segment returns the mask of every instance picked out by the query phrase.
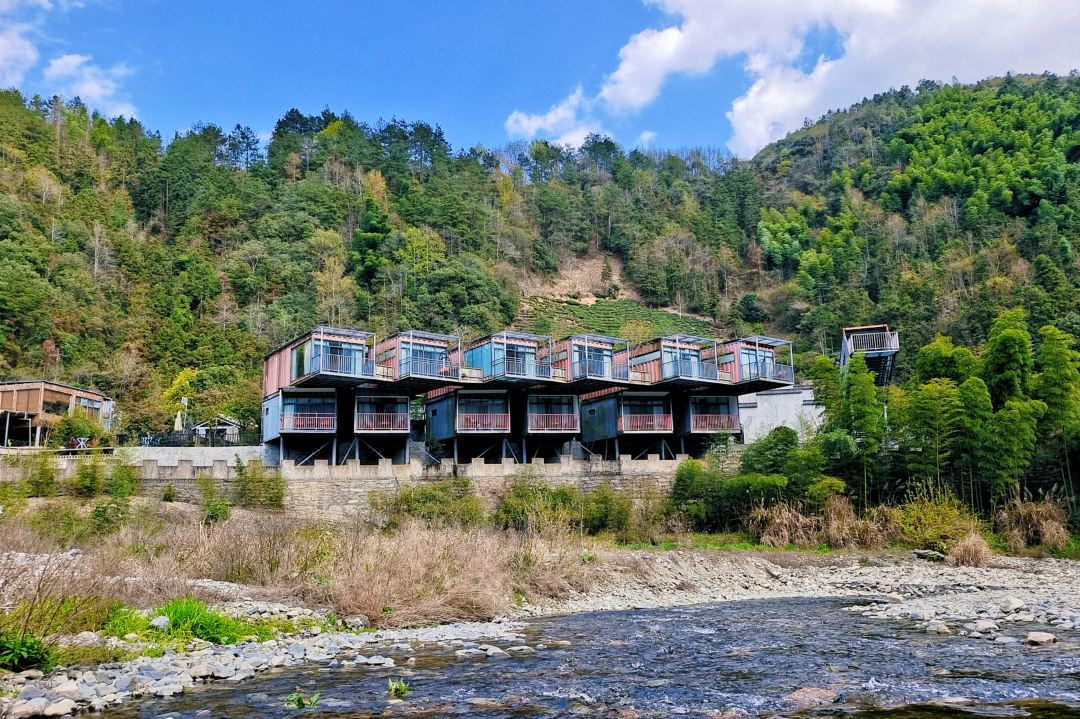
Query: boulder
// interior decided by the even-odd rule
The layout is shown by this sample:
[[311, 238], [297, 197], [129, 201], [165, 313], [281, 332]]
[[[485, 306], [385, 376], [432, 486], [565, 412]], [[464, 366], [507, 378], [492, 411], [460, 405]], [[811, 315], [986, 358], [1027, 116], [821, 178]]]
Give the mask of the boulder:
[[149, 622], [149, 626], [154, 629], [162, 632], [167, 631], [170, 625], [170, 621], [168, 617], [161, 615], [159, 615], [152, 618]]
[[359, 614], [355, 614], [344, 618], [343, 622], [346, 627], [351, 630], [359, 630], [369, 626], [369, 620], [365, 615]]
[[6, 716], [10, 719], [24, 719], [28, 717], [40, 716], [50, 703], [49, 700], [43, 697], [36, 698], [24, 701], [17, 701], [11, 705]]
[[950, 634], [951, 632], [947, 625], [943, 622], [938, 620], [933, 620], [927, 623], [926, 628], [926, 633], [946, 634]]
[[42, 714], [48, 717], [56, 717], [63, 716], [74, 713], [77, 707], [76, 702], [68, 698], [62, 698], [48, 705]]
[[987, 633], [999, 630], [998, 624], [990, 620], [981, 619], [965, 625], [965, 628], [971, 631], [979, 633]]
[[194, 679], [203, 679], [212, 676], [214, 672], [213, 668], [208, 663], [200, 663], [191, 667], [188, 671], [189, 675]]
[[1024, 607], [1025, 603], [1018, 598], [1011, 596], [1003, 598], [999, 605], [1000, 610], [1007, 614], [1018, 610]]
[[887, 601], [891, 604], [899, 604], [904, 602], [904, 598], [902, 595], [895, 593], [891, 593], [886, 596]]
[[1056, 636], [1053, 633], [1033, 631], [1035, 632], [1029, 632], [1026, 638], [1026, 643], [1034, 645], [1043, 646], [1052, 644], [1058, 641]]

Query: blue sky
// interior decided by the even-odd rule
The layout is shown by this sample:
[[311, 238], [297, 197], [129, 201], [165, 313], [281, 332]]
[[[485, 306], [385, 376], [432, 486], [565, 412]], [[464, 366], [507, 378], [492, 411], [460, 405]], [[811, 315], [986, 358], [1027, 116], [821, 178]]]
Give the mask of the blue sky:
[[132, 112], [166, 138], [196, 123], [245, 124], [264, 134], [290, 106], [314, 113], [327, 106], [367, 121], [394, 116], [440, 124], [455, 147], [544, 137], [574, 145], [589, 131], [605, 132], [627, 146], [724, 146], [743, 156], [828, 109], [847, 105], [873, 92], [924, 78], [972, 80], [1010, 70], [1068, 72], [1072, 58], [1071, 31], [1080, 26], [1076, 3], [1025, 3], [988, 0], [963, 4], [927, 4], [918, 0], [758, 0], [751, 4], [734, 0], [580, 0], [437, 2], [346, 2], [330, 4], [148, 1], [94, 0], [0, 0], [0, 84], [17, 86], [27, 92], [75, 94], [106, 113]]

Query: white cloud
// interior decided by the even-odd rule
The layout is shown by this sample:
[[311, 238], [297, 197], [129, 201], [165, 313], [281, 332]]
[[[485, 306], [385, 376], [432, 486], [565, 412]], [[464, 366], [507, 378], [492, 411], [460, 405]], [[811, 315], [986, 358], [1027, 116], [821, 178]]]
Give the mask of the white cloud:
[[542, 114], [531, 114], [516, 110], [506, 119], [505, 126], [507, 133], [513, 138], [531, 139], [539, 135], [554, 137], [555, 144], [579, 147], [589, 134], [607, 134], [601, 123], [591, 116], [592, 102], [584, 96], [583, 89], [579, 86], [571, 94]]
[[640, 147], [646, 147], [650, 146], [657, 136], [657, 132], [650, 130], [644, 130], [638, 135], [637, 144]]
[[[750, 156], [767, 143], [800, 126], [806, 117], [815, 118], [830, 109], [845, 107], [875, 93], [905, 84], [913, 86], [921, 79], [972, 81], [1009, 72], [1068, 72], [1080, 63], [1075, 51], [1075, 33], [1080, 24], [1080, 3], [1069, 0], [955, 0], [946, 3], [927, 0], [798, 0], [645, 0], [677, 19], [670, 27], [645, 29], [631, 37], [619, 52], [618, 65], [605, 79], [596, 98], [577, 97], [578, 106], [589, 108], [588, 118], [607, 112], [624, 117], [655, 102], [672, 76], [707, 74], [721, 59], [740, 58], [751, 88], [733, 102], [727, 115], [734, 132], [728, 148], [740, 156]], [[827, 30], [840, 37], [842, 49], [836, 58], [819, 57], [808, 66], [799, 60], [813, 32]]]
[[[36, 48], [27, 36], [29, 28], [24, 25], [13, 25], [0, 30], [0, 89], [19, 85], [23, 80], [27, 71], [35, 65], [39, 56]], [[0, 15], [0, 23], [4, 19]]]
[[121, 94], [118, 81], [131, 72], [125, 65], [117, 65], [110, 68], [103, 68], [92, 63], [90, 56], [75, 54], [66, 54], [50, 60], [43, 73], [44, 78], [59, 87], [61, 92], [70, 97], [78, 96], [83, 102], [110, 117], [122, 115], [132, 118], [136, 113], [135, 107]]

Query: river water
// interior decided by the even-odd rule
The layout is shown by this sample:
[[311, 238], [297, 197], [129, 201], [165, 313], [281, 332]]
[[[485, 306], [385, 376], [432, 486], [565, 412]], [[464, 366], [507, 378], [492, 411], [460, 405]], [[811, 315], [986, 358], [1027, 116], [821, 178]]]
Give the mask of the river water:
[[[237, 685], [211, 684], [167, 700], [139, 700], [107, 714], [111, 717], [233, 718], [314, 716], [323, 717], [465, 717], [506, 718], [587, 716], [620, 718], [717, 716], [725, 709], [738, 708], [752, 715], [912, 719], [980, 716], [1028, 716], [1040, 719], [1080, 719], [1080, 632], [1058, 632], [1059, 645], [1042, 648], [955, 636], [929, 635], [911, 624], [864, 618], [834, 598], [752, 601], [673, 609], [582, 614], [529, 621], [524, 634], [528, 645], [546, 644], [549, 648], [500, 659], [455, 657], [452, 647], [418, 646], [415, 666], [404, 666], [405, 656], [383, 651], [399, 660], [396, 668], [355, 667], [294, 669], [261, 675]], [[838, 704], [799, 715], [785, 708], [784, 696], [803, 687], [823, 687], [839, 692]], [[300, 711], [284, 707], [284, 697], [299, 686], [304, 693], [321, 692], [318, 706]], [[386, 680], [403, 676], [413, 689], [405, 701], [391, 704]], [[1008, 634], [1022, 638], [1028, 628], [1008, 627]], [[959, 698], [973, 700], [962, 706], [944, 702]]]

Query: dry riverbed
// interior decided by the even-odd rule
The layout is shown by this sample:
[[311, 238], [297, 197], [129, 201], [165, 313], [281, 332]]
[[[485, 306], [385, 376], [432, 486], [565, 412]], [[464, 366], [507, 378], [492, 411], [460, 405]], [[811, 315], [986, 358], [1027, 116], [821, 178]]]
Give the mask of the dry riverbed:
[[[425, 646], [451, 647], [459, 657], [501, 658], [515, 653], [543, 651], [545, 646], [527, 646], [522, 638], [520, 620], [543, 615], [596, 611], [659, 608], [744, 600], [795, 597], [849, 597], [866, 599], [850, 608], [868, 618], [912, 623], [913, 628], [933, 634], [964, 634], [994, 642], [1055, 643], [1054, 631], [1080, 626], [1080, 563], [1065, 560], [997, 558], [993, 566], [982, 568], [954, 567], [901, 554], [830, 554], [686, 551], [654, 552], [615, 550], [599, 556], [595, 583], [587, 592], [518, 608], [513, 615], [487, 623], [460, 623], [420, 629], [380, 631], [325, 631], [315, 624], [291, 637], [221, 646], [194, 641], [181, 652], [167, 650], [164, 656], [87, 669], [60, 669], [46, 677], [35, 671], [0, 678], [6, 697], [0, 701], [0, 715], [11, 717], [59, 716], [86, 709], [97, 710], [141, 696], [169, 697], [203, 681], [239, 682], [265, 670], [318, 663], [329, 666], [360, 664], [384, 667], [408, 666], [411, 654]], [[253, 600], [255, 590], [225, 583], [203, 583], [201, 588], [229, 598], [219, 606], [235, 616], [294, 617], [318, 613], [318, 608], [300, 608]], [[90, 635], [77, 638], [84, 642], [124, 642]], [[349, 622], [358, 630], [360, 620], [352, 617]]]

